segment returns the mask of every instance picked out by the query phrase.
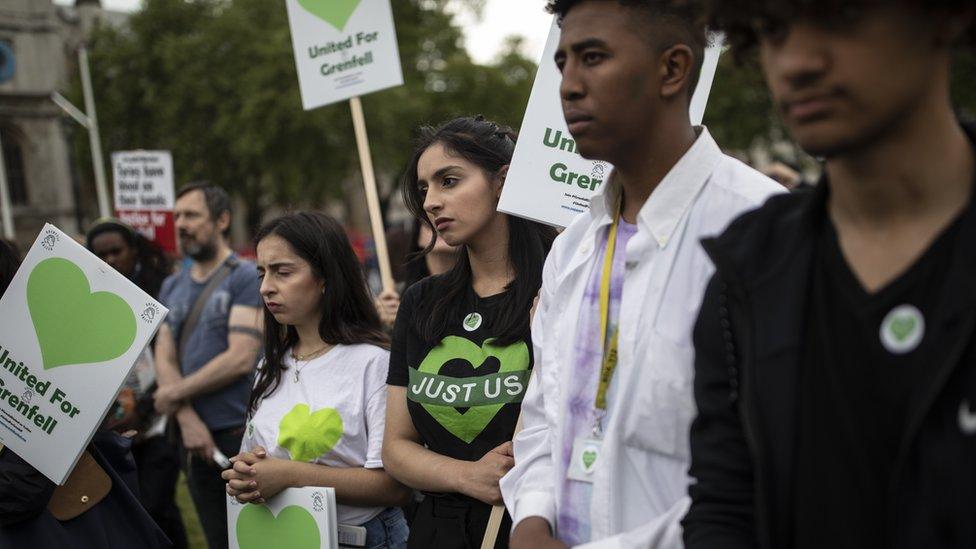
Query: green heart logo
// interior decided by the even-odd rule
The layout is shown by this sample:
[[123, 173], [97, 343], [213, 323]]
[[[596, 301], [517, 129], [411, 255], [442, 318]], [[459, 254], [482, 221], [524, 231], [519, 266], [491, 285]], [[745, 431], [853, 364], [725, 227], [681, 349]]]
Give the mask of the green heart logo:
[[889, 329], [893, 336], [900, 342], [904, 342], [907, 338], [913, 334], [918, 324], [918, 320], [915, 316], [909, 315], [898, 317], [892, 320], [889, 326]]
[[28, 307], [41, 350], [43, 366], [45, 370], [67, 365], [105, 362], [117, 358], [126, 352], [134, 342], [137, 329], [135, 315], [125, 300], [113, 293], [104, 291], [92, 293], [88, 280], [83, 271], [71, 261], [61, 258], [51, 258], [38, 263], [29, 276], [27, 286]]
[[298, 0], [299, 4], [307, 11], [325, 21], [341, 32], [361, 2], [361, 0]]
[[588, 450], [582, 453], [582, 461], [584, 466], [584, 470], [588, 472], [591, 470], [597, 458], [597, 452], [593, 450]]
[[[499, 372], [515, 372], [527, 370], [529, 366], [529, 351], [525, 342], [517, 342], [505, 347], [494, 346], [491, 339], [485, 341], [481, 348], [466, 338], [455, 336], [446, 336], [435, 348], [430, 351], [418, 368], [422, 372], [438, 374], [443, 366], [452, 360], [459, 359], [467, 361], [476, 369], [480, 368], [489, 357], [496, 357], [500, 363]], [[471, 443], [484, 429], [505, 404], [494, 404], [470, 407], [463, 415], [455, 407], [423, 403], [424, 409], [441, 425], [452, 434], [466, 443]]]
[[321, 538], [318, 525], [310, 513], [303, 508], [295, 505], [285, 507], [275, 518], [272, 513], [265, 505], [246, 504], [239, 514], [236, 525], [236, 534], [240, 549], [265, 549], [271, 547], [282, 547], [292, 549], [319, 549], [321, 545]]
[[280, 420], [277, 444], [289, 451], [292, 460], [305, 462], [309, 462], [329, 452], [341, 438], [343, 434], [343, 423], [340, 415], [334, 408], [323, 408], [311, 414], [309, 404], [300, 403], [296, 405]]

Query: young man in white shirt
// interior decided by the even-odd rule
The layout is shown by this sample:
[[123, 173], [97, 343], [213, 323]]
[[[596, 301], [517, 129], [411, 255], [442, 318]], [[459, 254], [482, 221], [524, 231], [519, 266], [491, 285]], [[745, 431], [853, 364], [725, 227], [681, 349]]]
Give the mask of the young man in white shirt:
[[691, 126], [688, 106], [702, 66], [707, 34], [692, 3], [645, 0], [554, 0], [548, 8], [560, 18], [562, 34], [555, 60], [563, 75], [561, 94], [564, 115], [582, 156], [612, 162], [615, 171], [584, 213], [558, 238], [547, 261], [539, 306], [532, 325], [537, 363], [523, 406], [524, 429], [514, 440], [515, 467], [500, 483], [513, 520], [512, 548], [680, 546], [680, 519], [687, 508], [688, 430], [695, 413], [692, 390], [693, 362], [691, 330], [712, 267], [698, 241], [719, 232], [738, 214], [755, 207], [780, 189], [776, 183], [722, 153], [706, 129]]

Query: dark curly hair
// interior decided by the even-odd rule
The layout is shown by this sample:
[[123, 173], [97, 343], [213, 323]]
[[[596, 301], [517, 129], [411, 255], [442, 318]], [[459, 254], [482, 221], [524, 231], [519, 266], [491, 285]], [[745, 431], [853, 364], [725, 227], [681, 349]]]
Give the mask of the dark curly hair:
[[[802, 19], [821, 22], [826, 26], [845, 26], [858, 19], [865, 9], [881, 4], [876, 0], [704, 0], [706, 5], [707, 23], [712, 30], [724, 31], [738, 58], [752, 52], [762, 36], [788, 26], [788, 22]], [[972, 5], [972, 0], [894, 0], [904, 5], [919, 7], [930, 13], [940, 10], [951, 13], [965, 13]], [[971, 25], [958, 46], [971, 48], [976, 46], [976, 25]]]
[[[615, 0], [618, 4], [644, 11], [651, 25], [655, 25], [653, 37], [657, 46], [669, 47], [674, 44], [682, 43], [691, 48], [695, 58], [695, 63], [689, 84], [688, 93], [690, 97], [696, 89], [704, 60], [704, 52], [709, 43], [704, 5], [703, 0]], [[557, 16], [560, 23], [570, 10], [584, 0], [549, 0], [546, 10]]]

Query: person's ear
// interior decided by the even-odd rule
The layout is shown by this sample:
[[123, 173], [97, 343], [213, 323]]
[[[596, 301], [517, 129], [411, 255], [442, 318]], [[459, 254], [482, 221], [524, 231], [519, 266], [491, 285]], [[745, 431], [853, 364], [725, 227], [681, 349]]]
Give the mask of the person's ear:
[[688, 87], [693, 79], [693, 72], [696, 65], [696, 61], [694, 53], [690, 47], [684, 44], [676, 44], [664, 50], [660, 57], [661, 93], [662, 98], [669, 100], [679, 97], [688, 96]]
[[224, 235], [227, 231], [230, 226], [231, 220], [231, 215], [229, 211], [225, 211], [219, 215], [216, 221], [216, 229], [219, 234]]

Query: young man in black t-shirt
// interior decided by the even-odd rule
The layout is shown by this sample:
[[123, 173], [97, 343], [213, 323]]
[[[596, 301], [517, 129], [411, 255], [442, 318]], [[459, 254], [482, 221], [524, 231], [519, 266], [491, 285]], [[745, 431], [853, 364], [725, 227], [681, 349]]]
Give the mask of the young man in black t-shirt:
[[692, 507], [684, 522], [686, 548], [739, 547], [795, 548], [976, 547], [976, 522], [971, 519], [976, 494], [976, 348], [972, 345], [976, 323], [976, 208], [971, 199], [976, 171], [973, 137], [956, 119], [948, 96], [953, 47], [974, 43], [972, 1], [801, 1], [755, 2], [713, 1], [713, 24], [727, 32], [741, 53], [755, 45], [773, 97], [794, 137], [809, 153], [825, 159], [825, 177], [812, 193], [777, 197], [704, 244], [718, 269], [704, 300], [696, 330], [696, 393], [699, 415], [692, 428]]

